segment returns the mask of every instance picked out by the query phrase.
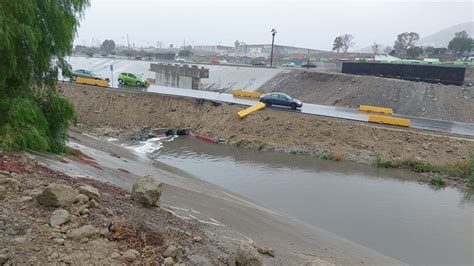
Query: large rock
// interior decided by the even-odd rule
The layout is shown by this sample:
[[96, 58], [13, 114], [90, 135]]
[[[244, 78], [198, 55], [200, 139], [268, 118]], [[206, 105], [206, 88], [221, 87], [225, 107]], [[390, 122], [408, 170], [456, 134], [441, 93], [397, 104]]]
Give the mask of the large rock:
[[183, 258], [183, 253], [181, 249], [173, 245], [169, 245], [167, 249], [163, 252], [162, 256], [166, 258], [170, 257], [174, 259], [174, 261], [179, 262], [181, 262]]
[[236, 252], [235, 257], [237, 264], [237, 265], [248, 266], [259, 266], [263, 265], [263, 263], [259, 255], [259, 252], [251, 245], [245, 242], [242, 242], [239, 246]]
[[21, 183], [17, 180], [13, 178], [0, 178], [0, 185], [7, 186], [5, 187], [10, 187], [11, 189], [18, 190], [21, 185]]
[[129, 249], [122, 255], [122, 259], [125, 261], [130, 263], [136, 260], [140, 255], [141, 254], [137, 251], [133, 249]]
[[132, 195], [133, 199], [139, 201], [142, 205], [147, 206], [160, 206], [160, 200], [162, 185], [159, 181], [157, 181], [150, 176], [145, 176], [138, 179], [134, 185], [133, 184]]
[[66, 210], [59, 208], [52, 213], [52, 214], [50, 218], [50, 225], [53, 227], [58, 228], [63, 224], [69, 221], [70, 217], [70, 214]]
[[100, 200], [101, 196], [101, 195], [98, 189], [89, 185], [83, 185], [79, 187], [79, 192], [87, 196], [91, 199]]
[[45, 188], [41, 194], [37, 196], [37, 199], [40, 204], [47, 206], [61, 207], [65, 207], [69, 206], [74, 203], [77, 193], [73, 188], [67, 185], [52, 183]]
[[73, 229], [67, 233], [67, 235], [68, 239], [77, 240], [81, 240], [85, 238], [91, 238], [95, 235], [96, 235], [98, 231], [97, 230], [94, 226], [90, 225], [86, 225], [76, 229]]
[[300, 265], [303, 266], [333, 266], [336, 265], [332, 263], [322, 259], [318, 258], [312, 258]]

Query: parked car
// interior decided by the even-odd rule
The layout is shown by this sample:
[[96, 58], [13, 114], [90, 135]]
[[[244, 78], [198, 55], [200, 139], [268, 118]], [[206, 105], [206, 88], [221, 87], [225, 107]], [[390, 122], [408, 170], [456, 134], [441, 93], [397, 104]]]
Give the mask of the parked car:
[[122, 74], [121, 72], [118, 78], [118, 81], [120, 85], [135, 85], [139, 87], [147, 87], [148, 85], [148, 81], [143, 77], [139, 75], [131, 73], [127, 73], [123, 72]]
[[214, 59], [213, 60], [212, 59], [210, 63], [214, 65], [218, 65], [222, 62], [218, 61], [220, 60]]
[[266, 65], [265, 62], [261, 61], [256, 61], [252, 64], [254, 65], [265, 66]]
[[221, 64], [228, 64], [228, 61], [224, 59], [225, 60], [221, 60], [219, 61], [220, 63]]
[[308, 68], [307, 69], [312, 68], [316, 68], [318, 67], [314, 64], [308, 63], [310, 64], [306, 63], [305, 63], [300, 67], [304, 68]]
[[270, 93], [262, 95], [260, 98], [260, 102], [264, 102], [266, 106], [278, 105], [292, 107], [290, 108], [294, 110], [303, 106], [303, 103], [299, 100], [293, 98], [287, 95], [288, 94], [273, 92], [275, 93]]
[[178, 57], [174, 59], [176, 60], [174, 61], [181, 62], [185, 62], [185, 59], [180, 57]]
[[295, 67], [296, 65], [296, 64], [292, 62], [290, 62], [282, 64], [282, 67]]
[[81, 69], [79, 69], [72, 72], [72, 80], [75, 81], [77, 77], [88, 78], [88, 79], [101, 80], [106, 80], [107, 82], [111, 81], [107, 78], [101, 78], [100, 76], [93, 72], [87, 70]]

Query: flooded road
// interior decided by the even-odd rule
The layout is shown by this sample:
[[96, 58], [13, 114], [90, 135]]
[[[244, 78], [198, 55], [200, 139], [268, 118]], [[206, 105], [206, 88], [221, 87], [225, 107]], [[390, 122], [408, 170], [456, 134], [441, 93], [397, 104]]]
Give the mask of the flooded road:
[[180, 137], [172, 141], [164, 143], [161, 149], [155, 152], [152, 156], [163, 162], [184, 170], [201, 178], [248, 197], [266, 206], [294, 216], [309, 224], [317, 226], [395, 258], [413, 264], [473, 265], [474, 211], [474, 204], [471, 192], [463, 192], [454, 188], [435, 189], [425, 184], [410, 181], [416, 174], [404, 170], [378, 169], [345, 162], [325, 161], [309, 157], [280, 153], [252, 151], [225, 145], [212, 145], [187, 137]]

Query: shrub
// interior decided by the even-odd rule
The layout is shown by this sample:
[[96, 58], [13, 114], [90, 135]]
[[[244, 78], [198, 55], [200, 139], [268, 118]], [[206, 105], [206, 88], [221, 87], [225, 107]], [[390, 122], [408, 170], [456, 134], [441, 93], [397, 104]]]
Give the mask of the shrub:
[[430, 184], [436, 186], [445, 186], [445, 181], [443, 177], [441, 176], [433, 176], [430, 180]]

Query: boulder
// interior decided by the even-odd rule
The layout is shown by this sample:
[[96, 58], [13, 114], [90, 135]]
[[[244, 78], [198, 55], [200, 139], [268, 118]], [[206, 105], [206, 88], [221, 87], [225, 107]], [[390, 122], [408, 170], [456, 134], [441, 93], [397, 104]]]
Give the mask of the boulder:
[[74, 203], [87, 203], [89, 201], [89, 197], [83, 194], [78, 194], [75, 199]]
[[76, 240], [80, 240], [84, 238], [90, 238], [97, 234], [97, 230], [94, 226], [90, 225], [86, 225], [76, 229], [73, 229], [66, 234], [68, 238], [69, 239]]
[[61, 208], [57, 208], [52, 214], [50, 218], [50, 225], [55, 228], [58, 228], [63, 224], [69, 221], [70, 217], [70, 216], [69, 212]]
[[45, 188], [41, 194], [37, 196], [37, 199], [40, 204], [47, 206], [62, 207], [66, 207], [72, 204], [77, 196], [77, 192], [75, 192], [73, 188], [67, 185], [52, 183]]
[[164, 263], [165, 266], [167, 266], [174, 265], [174, 261], [172, 257], [168, 257], [166, 258], [165, 258], [163, 263]]
[[132, 195], [133, 199], [139, 202], [144, 206], [149, 206], [147, 207], [156, 206], [160, 207], [160, 200], [162, 184], [154, 179], [150, 176], [145, 176], [138, 179], [133, 186]]
[[101, 195], [98, 189], [89, 185], [83, 185], [79, 187], [79, 192], [87, 196], [91, 199], [95, 199], [96, 201], [100, 200], [101, 196]]
[[173, 245], [169, 245], [167, 249], [163, 252], [162, 256], [166, 258], [169, 257], [173, 258], [175, 262], [181, 262], [183, 257], [183, 253], [181, 249]]
[[133, 249], [129, 249], [122, 255], [122, 259], [125, 261], [130, 263], [136, 260], [140, 254], [139, 252]]
[[336, 265], [332, 263], [322, 259], [318, 258], [313, 258], [308, 260], [302, 264], [300, 265], [303, 266], [333, 266]]
[[259, 253], [253, 246], [245, 242], [242, 242], [239, 246], [236, 252], [235, 257], [236, 261], [238, 265], [253, 266], [259, 266], [263, 265], [262, 259], [260, 258]]

